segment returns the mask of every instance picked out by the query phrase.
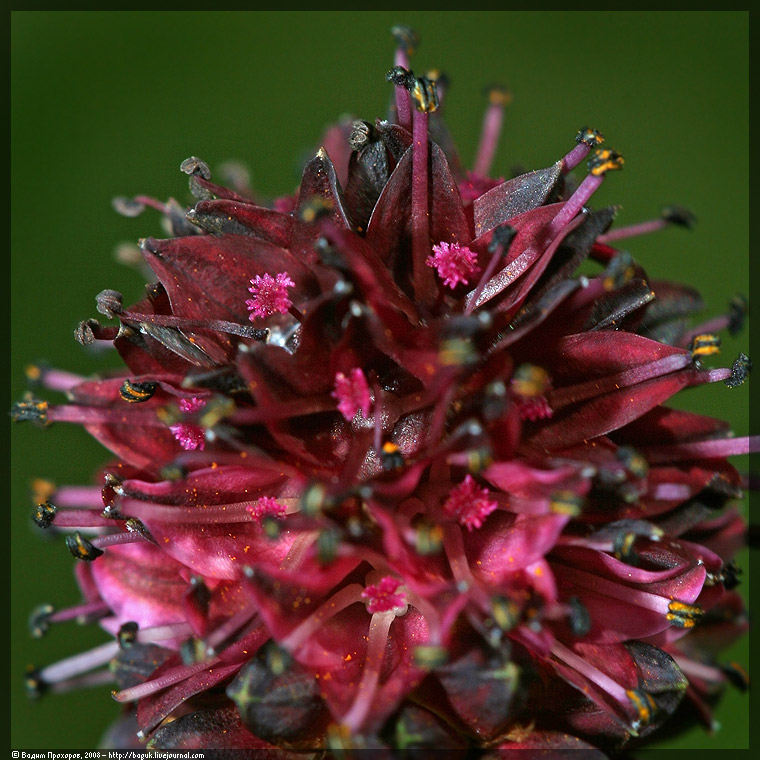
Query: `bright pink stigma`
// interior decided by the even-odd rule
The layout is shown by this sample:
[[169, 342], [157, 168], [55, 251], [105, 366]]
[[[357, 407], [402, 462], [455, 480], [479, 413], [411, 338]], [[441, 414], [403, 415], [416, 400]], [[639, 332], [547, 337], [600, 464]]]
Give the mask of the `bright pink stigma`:
[[196, 397], [189, 398], [181, 398], [178, 405], [181, 411], [185, 413], [193, 413], [203, 408], [206, 404], [206, 400]]
[[347, 421], [351, 421], [360, 409], [364, 418], [368, 418], [371, 402], [369, 388], [363, 371], [359, 368], [354, 368], [346, 375], [341, 372], [335, 374], [335, 389], [330, 395], [338, 401], [337, 408]]
[[439, 276], [452, 290], [460, 283], [467, 284], [470, 277], [480, 270], [476, 263], [477, 254], [465, 246], [461, 246], [457, 243], [450, 244], [442, 242], [432, 247], [433, 255], [427, 258], [425, 263], [431, 267], [435, 267]]
[[170, 427], [171, 432], [182, 448], [186, 450], [193, 450], [197, 449], [202, 450], [205, 448], [205, 432], [203, 428], [196, 425], [185, 423], [178, 423]]
[[533, 421], [552, 418], [553, 412], [546, 399], [543, 395], [531, 397], [516, 397], [514, 401], [522, 419]]
[[286, 507], [280, 503], [273, 497], [265, 496], [259, 498], [257, 502], [247, 507], [248, 512], [257, 524], [261, 524], [262, 520], [268, 517], [278, 519], [284, 517], [286, 513]]
[[287, 313], [293, 303], [287, 295], [287, 288], [294, 287], [295, 283], [291, 280], [286, 271], [278, 274], [273, 278], [268, 272], [262, 276], [257, 275], [250, 280], [251, 286], [248, 290], [255, 298], [246, 300], [247, 309], [251, 312], [249, 318], [252, 322], [257, 318], [262, 318], [270, 316], [276, 313]]
[[367, 586], [361, 595], [366, 602], [367, 609], [371, 614], [393, 610], [397, 610], [405, 608], [407, 603], [405, 591], [397, 591], [401, 585], [401, 580], [392, 576], [383, 576], [377, 584]]
[[498, 502], [488, 500], [489, 492], [488, 488], [480, 488], [469, 473], [462, 482], [452, 490], [443, 507], [444, 512], [455, 519], [470, 530], [481, 527], [486, 517], [498, 507]]

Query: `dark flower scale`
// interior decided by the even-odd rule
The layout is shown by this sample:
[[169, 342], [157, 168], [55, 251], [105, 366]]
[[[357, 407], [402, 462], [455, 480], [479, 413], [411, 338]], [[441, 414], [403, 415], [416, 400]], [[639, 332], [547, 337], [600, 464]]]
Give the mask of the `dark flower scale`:
[[[391, 121], [345, 121], [327, 132], [294, 194], [264, 206], [244, 188], [215, 185], [205, 163], [194, 157], [181, 164], [197, 202], [192, 208], [140, 198], [115, 203], [130, 216], [150, 204], [161, 212], [171, 236], [139, 244], [153, 276], [143, 300], [128, 307], [116, 290], [99, 293], [96, 307], [110, 322], [87, 319], [75, 332], [80, 344], [111, 342], [127, 365], [122, 373], [89, 379], [46, 367], [29, 369], [39, 386], [66, 396], [61, 404], [27, 396], [11, 412], [16, 420], [78, 423], [114, 454], [94, 486], [36, 484], [36, 523], [63, 534], [74, 557], [83, 602], [70, 610], [43, 605], [30, 618], [34, 636], [65, 620], [96, 621], [113, 639], [95, 649], [27, 673], [32, 695], [109, 681], [125, 715], [104, 740], [113, 746], [167, 748], [280, 748], [284, 751], [358, 748], [615, 749], [697, 717], [711, 727], [711, 706], [726, 682], [747, 686], [740, 666], [720, 660], [720, 650], [747, 629], [732, 558], [744, 542], [745, 524], [736, 503], [746, 483], [726, 457], [756, 449], [756, 439], [734, 438], [723, 421], [664, 406], [674, 394], [703, 383], [740, 385], [751, 368], [747, 356], [719, 365], [719, 332], [739, 330], [747, 304], [738, 296], [725, 314], [693, 327], [703, 302], [689, 286], [651, 279], [616, 241], [694, 219], [684, 209], [667, 209], [660, 220], [611, 230], [616, 208], [590, 209], [591, 196], [623, 160], [594, 129], [582, 128], [564, 156], [547, 168], [507, 179], [489, 176], [508, 92], [491, 90], [474, 171], [465, 173], [440, 114], [447, 82], [439, 74], [418, 77], [408, 68], [414, 33], [398, 27]], [[575, 274], [586, 258], [597, 264], [595, 275]]]

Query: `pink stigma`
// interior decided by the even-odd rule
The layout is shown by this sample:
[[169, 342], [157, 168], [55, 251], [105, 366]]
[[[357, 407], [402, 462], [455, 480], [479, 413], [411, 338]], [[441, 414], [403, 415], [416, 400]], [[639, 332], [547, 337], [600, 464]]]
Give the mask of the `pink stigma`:
[[287, 313], [293, 303], [287, 295], [287, 288], [294, 287], [295, 283], [291, 280], [286, 271], [278, 274], [274, 278], [266, 272], [263, 276], [256, 275], [250, 282], [251, 286], [248, 290], [255, 298], [246, 300], [247, 309], [251, 312], [249, 319], [253, 321], [257, 318], [262, 318], [270, 316], [276, 313]]
[[286, 513], [286, 507], [278, 502], [274, 497], [264, 496], [258, 499], [256, 503], [252, 504], [247, 507], [247, 511], [256, 523], [260, 525], [263, 519], [268, 517], [278, 519], [284, 517]]
[[203, 408], [206, 404], [206, 400], [196, 397], [189, 398], [181, 398], [178, 405], [181, 411], [185, 413], [193, 413]]
[[514, 401], [522, 419], [533, 421], [552, 418], [553, 412], [546, 399], [543, 395], [531, 397], [516, 397]]
[[202, 450], [205, 448], [205, 433], [204, 428], [196, 425], [185, 423], [179, 423], [171, 426], [170, 430], [181, 447], [186, 450], [193, 450], [197, 449]]
[[363, 371], [359, 368], [354, 368], [346, 375], [341, 372], [335, 374], [335, 389], [330, 395], [338, 401], [337, 408], [347, 421], [351, 421], [360, 409], [364, 418], [368, 418], [371, 401], [368, 384]]
[[383, 612], [405, 608], [407, 604], [406, 595], [403, 591], [397, 591], [401, 585], [401, 580], [392, 576], [383, 576], [377, 584], [367, 586], [360, 596], [366, 601], [367, 610], [372, 614], [379, 612]]
[[467, 284], [470, 277], [480, 270], [476, 263], [477, 254], [465, 246], [461, 246], [457, 243], [450, 244], [442, 242], [432, 247], [433, 254], [426, 259], [426, 264], [437, 269], [438, 276], [442, 279], [446, 285], [453, 289], [460, 283]]
[[498, 507], [498, 502], [488, 500], [489, 492], [488, 488], [480, 488], [469, 473], [462, 482], [452, 490], [447, 501], [443, 504], [443, 509], [446, 514], [456, 519], [470, 531], [474, 528], [480, 528], [486, 517]]

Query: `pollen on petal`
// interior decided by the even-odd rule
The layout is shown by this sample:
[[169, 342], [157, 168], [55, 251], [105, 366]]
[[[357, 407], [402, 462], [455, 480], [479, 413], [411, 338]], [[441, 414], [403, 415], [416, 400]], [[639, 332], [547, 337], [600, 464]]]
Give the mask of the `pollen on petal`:
[[398, 612], [405, 611], [407, 603], [406, 594], [403, 590], [399, 591], [402, 581], [392, 576], [383, 576], [377, 584], [367, 586], [361, 595], [366, 603], [367, 609], [371, 614], [393, 610]]
[[287, 293], [287, 289], [296, 286], [285, 271], [273, 277], [267, 273], [262, 276], [256, 275], [250, 282], [249, 292], [255, 297], [246, 300], [246, 306], [251, 313], [248, 318], [253, 321], [257, 318], [265, 318], [277, 313], [285, 313], [292, 307], [292, 302]]
[[347, 375], [341, 372], [336, 373], [335, 377], [334, 390], [330, 395], [338, 401], [337, 408], [347, 421], [351, 421], [360, 409], [363, 417], [367, 418], [370, 410], [371, 400], [368, 384], [363, 371], [359, 368], [353, 368]]
[[202, 450], [205, 448], [205, 429], [197, 425], [185, 423], [178, 423], [169, 427], [175, 438], [183, 449], [188, 450], [193, 450], [197, 449]]
[[450, 244], [445, 242], [441, 242], [432, 247], [433, 254], [426, 259], [426, 265], [436, 268], [439, 277], [453, 290], [460, 283], [467, 284], [471, 276], [480, 270], [476, 263], [477, 257], [475, 252], [465, 246], [461, 246], [457, 243]]
[[266, 518], [271, 518], [278, 519], [284, 517], [286, 513], [286, 506], [277, 501], [274, 497], [264, 496], [258, 499], [255, 503], [248, 506], [247, 511], [258, 525]]
[[469, 473], [462, 482], [452, 490], [443, 507], [444, 512], [471, 531], [475, 528], [480, 528], [488, 515], [498, 507], [498, 503], [488, 498], [490, 493], [488, 489], [479, 487]]

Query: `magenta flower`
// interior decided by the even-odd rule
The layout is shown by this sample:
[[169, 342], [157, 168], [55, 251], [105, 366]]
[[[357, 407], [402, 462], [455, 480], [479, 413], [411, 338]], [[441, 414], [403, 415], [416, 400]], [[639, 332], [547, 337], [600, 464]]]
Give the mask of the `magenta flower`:
[[[41, 528], [65, 531], [83, 602], [66, 610], [42, 604], [30, 618], [34, 636], [72, 618], [96, 621], [111, 638], [101, 646], [26, 674], [31, 695], [110, 680], [125, 716], [107, 741], [120, 747], [314, 750], [350, 748], [615, 749], [636, 744], [693, 716], [710, 724], [710, 708], [725, 683], [747, 686], [740, 667], [720, 661], [720, 649], [747, 629], [732, 558], [744, 541], [745, 525], [735, 504], [747, 482], [726, 459], [756, 448], [756, 439], [734, 438], [722, 421], [664, 406], [679, 390], [711, 382], [735, 388], [751, 370], [744, 353], [726, 367], [716, 363], [721, 330], [738, 331], [747, 307], [742, 298], [707, 323], [689, 326], [701, 304], [693, 289], [649, 278], [637, 263], [609, 243], [689, 218], [671, 209], [662, 221], [613, 230], [614, 208], [590, 209], [589, 202], [609, 172], [622, 168], [623, 158], [585, 127], [567, 153], [548, 168], [501, 181], [488, 178], [507, 94], [496, 89], [490, 98], [474, 172], [464, 172], [438, 109], [441, 84], [408, 70], [414, 34], [398, 27], [392, 120], [337, 125], [305, 167], [299, 191], [269, 207], [212, 182], [208, 167], [195, 157], [182, 163], [197, 201], [184, 215], [160, 203], [175, 236], [142, 241], [142, 252], [155, 277], [144, 299], [127, 308], [113, 289], [98, 294], [96, 308], [114, 324], [85, 320], [75, 334], [80, 343], [112, 342], [126, 364], [123, 372], [90, 380], [58, 370], [39, 370], [40, 385], [67, 398], [60, 404], [30, 396], [13, 407], [14, 420], [79, 423], [114, 455], [97, 484], [40, 486], [34, 520]], [[586, 258], [597, 264], [596, 274], [575, 274]], [[586, 161], [589, 170], [576, 182], [569, 175]]]

